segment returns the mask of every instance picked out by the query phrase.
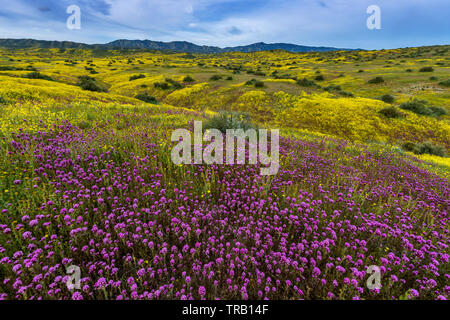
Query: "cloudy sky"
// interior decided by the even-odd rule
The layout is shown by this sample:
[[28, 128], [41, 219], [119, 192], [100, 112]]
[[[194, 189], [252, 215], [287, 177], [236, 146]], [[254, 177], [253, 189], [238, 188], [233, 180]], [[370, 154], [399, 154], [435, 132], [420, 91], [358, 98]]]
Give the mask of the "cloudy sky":
[[[163, 41], [189, 41], [201, 45], [234, 46], [260, 42], [285, 42], [305, 45], [371, 49], [392, 48], [450, 43], [450, 0], [444, 0], [77, 0], [0, 0], [0, 38], [30, 38], [46, 40], [67, 40], [88, 43], [103, 43], [118, 39], [147, 39]], [[69, 15], [66, 11], [69, 5], [78, 5], [81, 11], [81, 30], [69, 30], [66, 26], [66, 21]], [[366, 12], [369, 5], [378, 5], [381, 10], [381, 29], [369, 30], [365, 22], [370, 15]]]

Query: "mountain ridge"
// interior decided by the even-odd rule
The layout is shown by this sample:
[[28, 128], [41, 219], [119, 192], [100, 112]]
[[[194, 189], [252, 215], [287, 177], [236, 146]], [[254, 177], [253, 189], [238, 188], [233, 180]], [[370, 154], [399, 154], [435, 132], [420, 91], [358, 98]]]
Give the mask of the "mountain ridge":
[[260, 42], [242, 46], [228, 47], [222, 48], [215, 46], [197, 45], [193, 43], [185, 41], [175, 41], [167, 42], [148, 40], [137, 40], [119, 39], [103, 44], [90, 44], [68, 41], [57, 41], [29, 39], [9, 39], [0, 39], [0, 47], [21, 49], [30, 48], [48, 48], [71, 49], [103, 49], [107, 50], [116, 49], [134, 49], [170, 51], [192, 53], [205, 53], [246, 52], [251, 52], [275, 50], [283, 50], [296, 53], [303, 52], [349, 51], [358, 50], [363, 49], [352, 49], [318, 46], [306, 46], [287, 43], [268, 43]]

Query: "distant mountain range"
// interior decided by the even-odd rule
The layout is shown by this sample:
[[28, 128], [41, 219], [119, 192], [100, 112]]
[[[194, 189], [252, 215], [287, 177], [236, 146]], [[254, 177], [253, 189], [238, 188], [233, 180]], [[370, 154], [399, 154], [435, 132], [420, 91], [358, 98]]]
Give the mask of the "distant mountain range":
[[354, 49], [348, 49], [328, 47], [318, 47], [306, 46], [284, 43], [279, 43], [267, 44], [263, 42], [242, 46], [222, 48], [213, 46], [201, 46], [188, 42], [183, 41], [163, 42], [147, 40], [124, 40], [126, 39], [117, 40], [104, 44], [87, 44], [68, 41], [52, 41], [28, 39], [0, 39], [0, 47], [9, 48], [49, 48], [72, 49], [76, 48], [85, 49], [134, 49], [157, 50], [168, 50], [177, 52], [196, 53], [213, 53], [236, 52], [251, 52], [273, 50], [285, 50], [291, 52], [320, 52], [346, 50], [356, 50]]

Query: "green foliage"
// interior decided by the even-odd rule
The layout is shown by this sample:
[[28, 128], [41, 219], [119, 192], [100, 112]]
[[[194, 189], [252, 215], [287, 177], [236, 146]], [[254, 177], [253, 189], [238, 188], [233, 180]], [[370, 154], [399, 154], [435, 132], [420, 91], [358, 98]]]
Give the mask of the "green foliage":
[[432, 72], [434, 71], [433, 67], [429, 66], [425, 67], [421, 67], [423, 68], [419, 69], [419, 72]]
[[226, 133], [226, 129], [241, 129], [245, 130], [258, 128], [249, 121], [249, 116], [245, 113], [221, 111], [216, 115], [210, 118], [203, 126], [204, 130], [211, 129], [216, 129], [222, 132], [222, 133]]
[[189, 76], [185, 76], [183, 79], [183, 81], [184, 83], [188, 83], [195, 82], [195, 78], [194, 80], [191, 76], [187, 75]]
[[138, 74], [140, 75], [134, 75], [129, 78], [129, 82], [130, 81], [136, 80], [139, 79], [147, 77], [143, 74]]
[[158, 102], [156, 98], [152, 96], [147, 93], [140, 93], [136, 95], [135, 98], [145, 102], [148, 103], [154, 104], [158, 104]]
[[419, 143], [407, 142], [402, 145], [402, 148], [407, 151], [412, 152], [419, 155], [423, 154], [427, 154], [439, 156], [444, 157], [446, 156], [445, 148], [441, 146], [435, 145], [430, 142]]
[[450, 87], [450, 79], [449, 79], [439, 82], [439, 85], [447, 87]]
[[368, 81], [369, 84], [377, 84], [385, 82], [384, 78], [380, 76], [378, 76], [369, 80]]
[[307, 78], [304, 78], [297, 80], [297, 84], [304, 87], [313, 87], [318, 85], [312, 80], [308, 80]]
[[432, 116], [438, 117], [447, 114], [447, 112], [444, 108], [435, 106], [427, 106], [428, 102], [424, 100], [420, 100], [415, 98], [407, 102], [400, 104], [400, 108], [411, 111], [419, 115]]
[[41, 74], [41, 73], [35, 71], [30, 73], [29, 73], [23, 77], [33, 79], [40, 79], [50, 81], [54, 81], [54, 79], [49, 76]]
[[389, 107], [387, 107], [380, 110], [379, 113], [388, 118], [400, 118], [404, 116], [405, 115], [396, 108], [397, 107], [391, 106]]
[[386, 95], [381, 96], [380, 100], [381, 100], [387, 103], [393, 103], [395, 99], [395, 97], [389, 94], [384, 94]]
[[315, 78], [316, 81], [324, 81], [325, 79], [323, 75], [317, 75]]
[[214, 76], [210, 77], [210, 81], [217, 81], [222, 79], [223, 78], [219, 75], [212, 75]]
[[165, 90], [169, 89], [169, 84], [166, 82], [155, 82], [154, 85], [155, 88]]
[[100, 85], [97, 82], [94, 78], [87, 76], [82, 76], [78, 77], [79, 80], [78, 85], [84, 90], [92, 91], [97, 92], [106, 92], [106, 89], [104, 88]]
[[264, 82], [259, 80], [253, 79], [250, 80], [245, 83], [245, 85], [252, 86], [259, 88], [265, 87], [264, 86]]

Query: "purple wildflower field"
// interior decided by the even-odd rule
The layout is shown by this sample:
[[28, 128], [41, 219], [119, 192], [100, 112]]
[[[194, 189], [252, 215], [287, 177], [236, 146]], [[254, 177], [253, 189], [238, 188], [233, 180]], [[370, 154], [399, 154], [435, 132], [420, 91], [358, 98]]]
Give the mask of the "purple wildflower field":
[[[114, 122], [127, 124], [126, 129], [116, 131], [111, 123], [100, 123], [91, 129], [83, 130], [68, 122], [51, 125], [35, 133], [17, 132], [2, 141], [2, 167], [13, 164], [15, 172], [6, 177], [12, 189], [20, 192], [0, 213], [0, 299], [284, 299], [447, 299], [449, 294], [449, 181], [394, 153], [333, 139], [304, 139], [280, 137], [280, 169], [276, 176], [260, 176], [259, 165], [175, 165], [170, 160], [170, 145], [167, 134], [176, 127], [166, 122], [149, 122], [144, 126], [133, 125], [144, 115], [115, 114]], [[66, 268], [72, 265], [80, 267], [80, 289], [68, 290]], [[368, 278], [367, 268], [372, 265], [380, 266], [381, 288], [368, 289], [366, 282]]]

